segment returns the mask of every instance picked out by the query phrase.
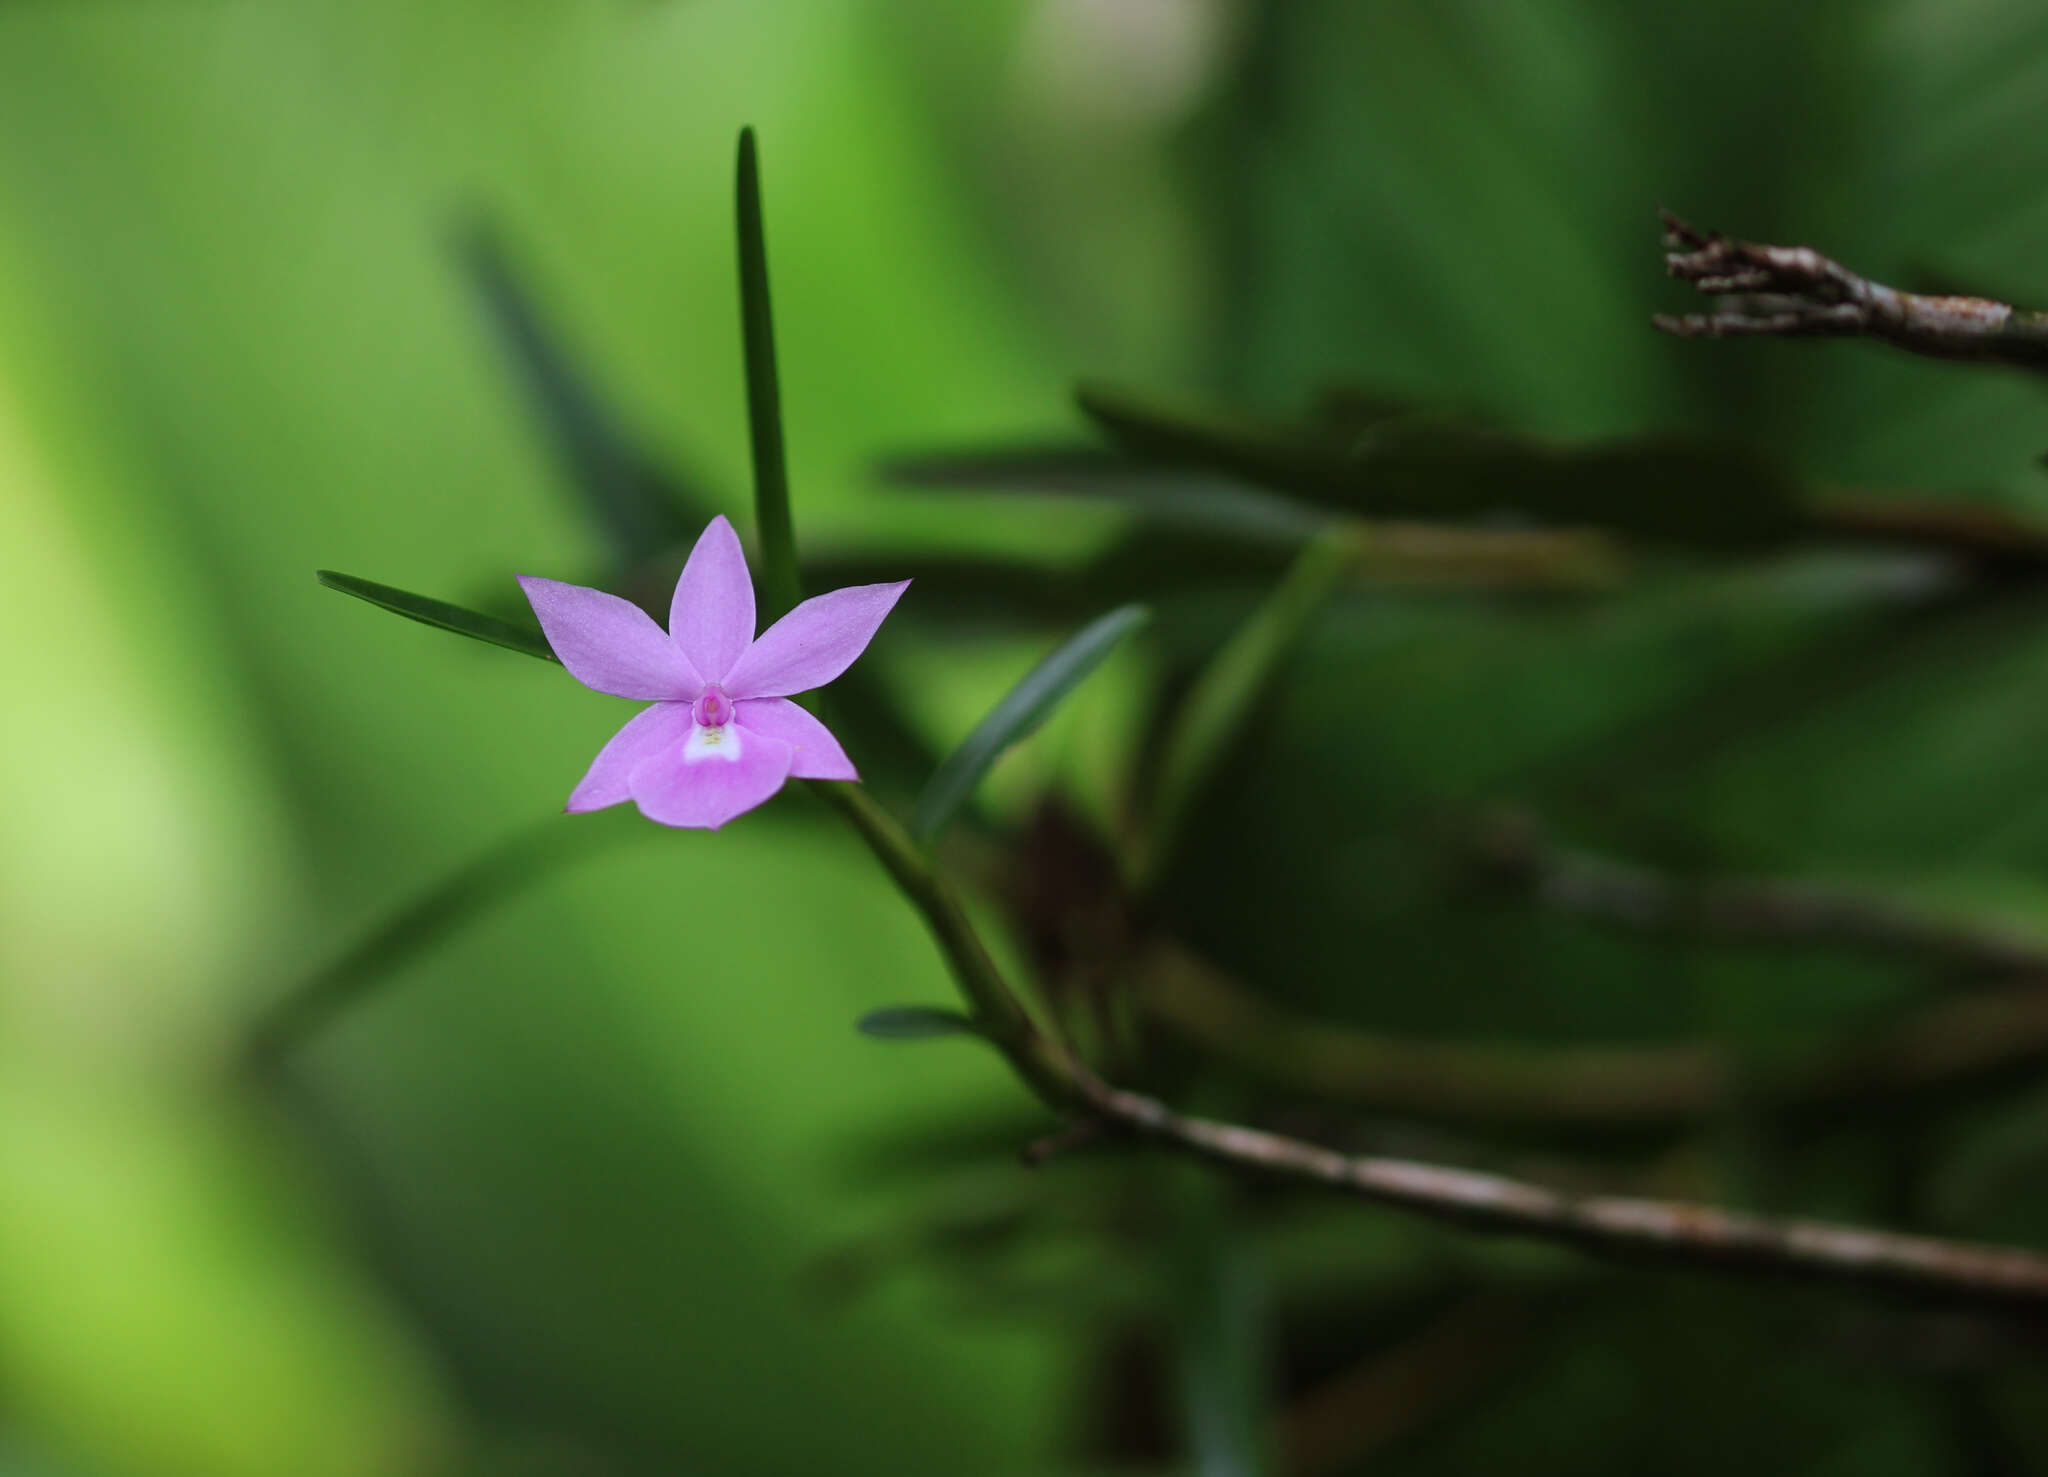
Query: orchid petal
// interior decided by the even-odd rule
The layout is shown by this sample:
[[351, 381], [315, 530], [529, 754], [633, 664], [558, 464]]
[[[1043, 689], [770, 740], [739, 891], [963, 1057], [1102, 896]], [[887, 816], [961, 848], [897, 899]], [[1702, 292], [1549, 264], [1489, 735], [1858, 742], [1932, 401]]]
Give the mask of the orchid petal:
[[689, 703], [657, 703], [634, 716], [604, 745], [569, 798], [564, 809], [576, 814], [616, 805], [630, 798], [630, 779], [637, 767], [664, 752], [680, 752], [693, 726]]
[[785, 697], [817, 688], [839, 676], [862, 652], [910, 582], [847, 587], [802, 602], [760, 636], [733, 665], [721, 683], [732, 699]]
[[771, 736], [746, 732], [734, 723], [709, 731], [695, 724], [680, 749], [658, 753], [644, 761], [633, 773], [629, 781], [632, 797], [645, 816], [665, 825], [713, 830], [771, 798], [787, 780], [794, 754], [791, 745]]
[[719, 683], [754, 638], [756, 616], [754, 590], [739, 539], [728, 520], [722, 514], [712, 520], [694, 546], [673, 594], [668, 634], [706, 682]]
[[790, 700], [779, 698], [758, 698], [735, 702], [735, 722], [751, 734], [761, 735], [789, 743], [795, 751], [789, 777], [801, 779], [855, 781], [860, 777], [840, 744], [820, 720]]
[[578, 681], [595, 690], [617, 696], [645, 700], [693, 702], [705, 683], [688, 658], [668, 639], [652, 619], [631, 602], [605, 592], [523, 574], [518, 579], [555, 655]]

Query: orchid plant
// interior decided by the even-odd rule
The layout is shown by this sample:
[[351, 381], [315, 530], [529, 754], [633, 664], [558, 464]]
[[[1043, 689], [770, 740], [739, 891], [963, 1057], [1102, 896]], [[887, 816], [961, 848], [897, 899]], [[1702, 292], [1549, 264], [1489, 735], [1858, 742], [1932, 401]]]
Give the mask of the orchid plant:
[[[867, 1016], [862, 1029], [885, 1038], [962, 1035], [983, 1039], [1070, 1128], [1027, 1153], [1035, 1159], [1106, 1134], [1141, 1137], [1225, 1166], [1304, 1181], [1471, 1225], [1695, 1262], [1868, 1280], [1913, 1290], [2048, 1303], [2048, 1256], [1632, 1198], [1572, 1195], [1499, 1176], [1369, 1155], [1353, 1156], [1253, 1127], [1198, 1119], [1106, 1079], [1114, 1024], [1090, 1040], [1085, 1010], [1063, 1015], [1048, 989], [1030, 997], [996, 965], [934, 847], [939, 834], [1004, 750], [1025, 737], [1147, 617], [1136, 604], [1109, 610], [1056, 647], [933, 772], [910, 827], [868, 793], [842, 741], [795, 698], [841, 678], [868, 647], [911, 581], [854, 584], [802, 600], [785, 477], [752, 136], [743, 134], [740, 171], [741, 279], [763, 602], [782, 615], [757, 635], [757, 590], [736, 528], [721, 514], [701, 528], [668, 601], [666, 630], [640, 605], [608, 591], [530, 574], [517, 577], [540, 630], [346, 576], [322, 573], [323, 582], [412, 618], [561, 664], [586, 688], [647, 704], [602, 747], [565, 802], [572, 814], [631, 803], [660, 826], [713, 831], [770, 800], [792, 780], [818, 781], [934, 935], [966, 1008], [894, 1007]], [[1119, 858], [1084, 849], [1091, 871], [1058, 882], [1113, 919], [1090, 918], [1094, 978], [1179, 968], [1196, 992], [1222, 990], [1152, 929], [1152, 895], [1186, 816], [1234, 745], [1259, 723], [1274, 676], [1339, 583], [1368, 559], [1401, 558], [1398, 525], [1384, 525], [1371, 543], [1345, 518], [1289, 516], [1261, 530], [1291, 542], [1285, 568], [1250, 616], [1193, 677], [1163, 725], [1149, 793], [1135, 802]], [[1503, 469], [1553, 485], [1574, 519], [1721, 547], [1792, 537], [1811, 515], [1788, 500], [1732, 516], [1720, 494], [1726, 467], [1659, 449], [1657, 467], [1685, 473], [1707, 495], [1646, 506], [1637, 494], [1635, 450], [1601, 450], [1576, 460], [1489, 433], [1468, 466], [1430, 426], [1375, 430], [1370, 444], [1398, 464], [1403, 456], [1473, 480], [1472, 500], [1486, 507]], [[1365, 441], [1338, 425], [1283, 445], [1257, 431], [1206, 427], [1094, 396], [1083, 403], [1100, 423], [1171, 462], [1297, 479], [1313, 498], [1342, 483]], [[1611, 577], [1607, 545], [1576, 532], [1462, 532], [1413, 556], [1434, 575], [1579, 587]], [[273, 1058], [367, 985], [345, 969], [316, 981], [263, 1024], [251, 1053]], [[1301, 1065], [1291, 1036], [1225, 998], [1212, 1039], [1249, 1055], [1278, 1041], [1284, 1069]], [[1403, 1060], [1365, 1085], [1369, 1093], [1456, 1093], [1488, 1069], [1446, 1070], [1441, 1085]], [[1027, 475], [1073, 475], [1073, 462], [1019, 463]], [[1337, 408], [1380, 428], [1388, 412], [1372, 405]], [[469, 906], [476, 879], [457, 878], [449, 907]], [[1498, 1107], [1484, 1083], [1471, 1102]]]

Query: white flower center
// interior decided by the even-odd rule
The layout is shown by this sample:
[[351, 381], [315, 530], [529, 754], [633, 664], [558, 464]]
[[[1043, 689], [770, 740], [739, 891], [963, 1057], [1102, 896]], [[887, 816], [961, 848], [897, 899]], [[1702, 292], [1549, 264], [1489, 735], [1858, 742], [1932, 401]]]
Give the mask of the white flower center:
[[692, 765], [709, 760], [737, 763], [742, 755], [742, 731], [733, 721], [733, 703], [719, 687], [710, 684], [692, 706], [693, 728], [682, 749], [685, 762]]

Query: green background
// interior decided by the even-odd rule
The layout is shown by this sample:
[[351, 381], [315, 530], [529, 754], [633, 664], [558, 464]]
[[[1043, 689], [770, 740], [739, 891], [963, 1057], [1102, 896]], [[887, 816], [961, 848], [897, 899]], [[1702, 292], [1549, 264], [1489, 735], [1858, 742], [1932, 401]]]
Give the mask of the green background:
[[[2020, 1], [1660, 7], [1605, 0], [917, 3], [18, 0], [0, 16], [0, 1231], [0, 1472], [191, 1477], [461, 1472], [1029, 1472], [1188, 1469], [1179, 1436], [1150, 1434], [1165, 1329], [1242, 1312], [1174, 1261], [1214, 1194], [1124, 1158], [1048, 1171], [1084, 1216], [986, 1256], [918, 1231], [1017, 1195], [1008, 1148], [1046, 1122], [992, 1058], [962, 1046], [881, 1047], [848, 1028], [869, 1007], [948, 997], [921, 929], [853, 841], [794, 795], [713, 838], [613, 817], [623, 841], [414, 959], [295, 1063], [289, 1099], [242, 1088], [224, 1068], [242, 1022], [449, 869], [552, 813], [624, 709], [538, 664], [390, 620], [317, 588], [316, 566], [504, 607], [514, 571], [588, 580], [606, 560], [462, 273], [453, 242], [481, 217], [616, 414], [703, 500], [750, 528], [730, 197], [736, 128], [761, 132], [795, 511], [806, 554], [884, 548], [906, 578], [949, 551], [1077, 560], [1121, 526], [1107, 509], [884, 490], [874, 459], [907, 449], [1074, 433], [1068, 387], [1084, 375], [1283, 408], [1341, 379], [1565, 438], [1678, 428], [1734, 437], [1819, 482], [2048, 511], [2039, 387], [1856, 347], [1684, 345], [1658, 337], [1657, 204], [1759, 239], [1812, 241], [1860, 268], [2048, 300], [2048, 20]], [[2024, 587], [1956, 609], [1911, 601], [1915, 571], [1828, 554], [1664, 564], [1612, 601], [1540, 607], [1364, 591], [1333, 612], [1191, 836], [1167, 916], [1275, 998], [1359, 1024], [1488, 1039], [1716, 1038], [1775, 1062], [1918, 996], [1905, 971], [1635, 943], [1524, 913], [1469, 919], [1420, 859], [1434, 817], [1487, 800], [1533, 801], [1583, 841], [1689, 868], [1905, 878], [2048, 924], [2048, 610]], [[2048, 1391], [2007, 1347], [1941, 1364], [1916, 1326], [1844, 1301], [1579, 1265], [1321, 1203], [1250, 1210], [1256, 1388], [1293, 1390], [1409, 1337], [1431, 1300], [1509, 1288], [1513, 1336], [1479, 1319], [1455, 1402], [1385, 1393], [1387, 1439], [1317, 1470], [1992, 1472], [2048, 1459]], [[1692, 1146], [1748, 1202], [2023, 1240], [2048, 1233], [2046, 1099], [2024, 1080], [1915, 1124], [1856, 1123], [1782, 1142], [1769, 1124], [1732, 1120]], [[998, 816], [1056, 775], [1101, 810], [1153, 674], [1215, 643], [1242, 602], [1188, 595], [997, 777]], [[1043, 626], [954, 627], [914, 594], [867, 660], [942, 747], [1050, 643]], [[834, 1297], [819, 1273], [877, 1246], [875, 1286]]]

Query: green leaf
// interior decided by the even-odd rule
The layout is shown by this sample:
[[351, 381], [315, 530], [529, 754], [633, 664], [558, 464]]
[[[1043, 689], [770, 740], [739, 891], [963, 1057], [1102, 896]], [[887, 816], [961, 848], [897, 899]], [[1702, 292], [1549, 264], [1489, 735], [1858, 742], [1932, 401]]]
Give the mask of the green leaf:
[[1139, 508], [1158, 526], [1204, 533], [1235, 543], [1254, 541], [1273, 546], [1297, 547], [1328, 521], [1326, 513], [1253, 486], [1237, 477], [1194, 468], [1168, 466], [1097, 447], [1022, 444], [887, 458], [880, 469], [883, 478], [898, 485], [931, 490], [971, 489], [1113, 501]]
[[918, 803], [913, 830], [927, 843], [940, 833], [961, 804], [1005, 750], [1035, 732], [1061, 700], [1094, 671], [1124, 637], [1151, 618], [1148, 608], [1132, 603], [1105, 614], [1068, 639], [1037, 664], [991, 710], [933, 774]]
[[582, 508], [609, 540], [620, 566], [628, 566], [689, 542], [710, 518], [710, 509], [636, 441], [548, 321], [488, 222], [469, 222], [455, 240], [460, 260], [538, 417], [549, 434]]
[[1149, 887], [1169, 854], [1188, 810], [1243, 729], [1282, 663], [1291, 655], [1344, 572], [1358, 558], [1357, 534], [1334, 528], [1306, 547], [1270, 596], [1218, 652], [1197, 679], [1176, 716], [1162, 757], [1151, 809], [1151, 830], [1135, 869], [1139, 887]]
[[736, 172], [736, 200], [741, 307], [757, 525], [762, 554], [760, 619], [764, 627], [802, 599], [789, 498], [756, 143], [751, 126], [740, 132]]
[[315, 571], [320, 584], [415, 621], [544, 660], [559, 661], [537, 628], [513, 623], [446, 602], [333, 571]]
[[1083, 385], [1076, 395], [1080, 408], [1128, 453], [1159, 463], [1224, 473], [1323, 508], [1373, 518], [1460, 520], [1518, 511], [1555, 526], [1588, 525], [1689, 545], [1723, 549], [1767, 547], [1788, 541], [1812, 528], [1800, 485], [1768, 464], [1735, 448], [1694, 438], [1664, 435], [1582, 444], [1556, 444], [1453, 417], [1391, 414], [1363, 421], [1330, 413], [1307, 424], [1280, 423]]
[[554, 815], [501, 841], [404, 905], [342, 954], [271, 1003], [248, 1028], [242, 1056], [249, 1069], [260, 1072], [274, 1068], [299, 1045], [372, 992], [406, 964], [519, 891], [620, 841], [657, 835], [656, 828], [606, 819], [591, 821]]
[[1173, 1329], [1175, 1386], [1194, 1477], [1261, 1477], [1272, 1469], [1267, 1445], [1272, 1424], [1267, 1369], [1270, 1311], [1259, 1269], [1237, 1217], [1234, 1186], [1199, 1166], [1177, 1164], [1163, 1167], [1161, 1198], [1173, 1229], [1168, 1254]]
[[861, 1034], [880, 1040], [903, 1041], [962, 1035], [980, 1036], [984, 1033], [968, 1016], [950, 1009], [926, 1006], [898, 1006], [878, 1009], [862, 1016], [855, 1026]]

